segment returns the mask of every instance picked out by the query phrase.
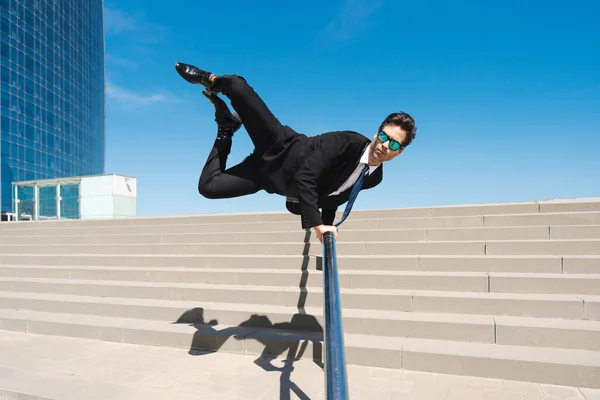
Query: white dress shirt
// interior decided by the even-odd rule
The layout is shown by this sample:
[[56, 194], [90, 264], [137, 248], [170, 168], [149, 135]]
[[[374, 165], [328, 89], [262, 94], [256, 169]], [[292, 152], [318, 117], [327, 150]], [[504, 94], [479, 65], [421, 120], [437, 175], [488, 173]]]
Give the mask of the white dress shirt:
[[[368, 164], [369, 152], [368, 154], [370, 143], [365, 148], [357, 166], [353, 173], [350, 176], [337, 190], [329, 194], [329, 196], [337, 195], [351, 187], [352, 187], [357, 180], [364, 166]], [[377, 169], [379, 165], [375, 166], [369, 166], [369, 168], [366, 172], [365, 175], [371, 174]]]

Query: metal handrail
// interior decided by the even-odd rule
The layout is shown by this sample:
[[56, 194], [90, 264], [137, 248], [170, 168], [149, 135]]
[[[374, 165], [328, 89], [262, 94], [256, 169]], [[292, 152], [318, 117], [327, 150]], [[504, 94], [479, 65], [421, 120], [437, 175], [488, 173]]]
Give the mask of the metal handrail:
[[325, 232], [323, 235], [323, 258], [324, 294], [324, 319], [325, 373], [325, 380], [326, 400], [344, 400], [348, 399], [348, 388], [342, 320], [341, 305], [337, 266], [337, 258], [335, 240], [335, 235], [331, 232]]

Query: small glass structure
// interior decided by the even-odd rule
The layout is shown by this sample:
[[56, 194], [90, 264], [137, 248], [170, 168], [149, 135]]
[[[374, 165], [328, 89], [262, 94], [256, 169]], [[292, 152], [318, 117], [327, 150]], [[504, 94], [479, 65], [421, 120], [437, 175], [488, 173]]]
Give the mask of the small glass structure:
[[13, 198], [13, 210], [10, 220], [19, 221], [27, 221], [73, 219], [109, 219], [131, 217], [137, 216], [137, 183], [135, 178], [111, 174], [89, 176], [13, 182], [12, 186]]

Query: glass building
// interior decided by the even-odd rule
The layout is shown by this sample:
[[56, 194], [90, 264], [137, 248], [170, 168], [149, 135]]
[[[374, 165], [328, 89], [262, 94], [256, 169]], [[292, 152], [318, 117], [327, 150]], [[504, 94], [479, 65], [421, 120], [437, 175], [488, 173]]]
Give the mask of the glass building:
[[[12, 189], [12, 182], [103, 174], [105, 161], [105, 114], [103, 0], [0, 0], [1, 30], [1, 117], [0, 212], [13, 212], [15, 194]], [[25, 190], [18, 197], [25, 201], [31, 193]], [[54, 197], [53, 193], [43, 193], [42, 197]]]

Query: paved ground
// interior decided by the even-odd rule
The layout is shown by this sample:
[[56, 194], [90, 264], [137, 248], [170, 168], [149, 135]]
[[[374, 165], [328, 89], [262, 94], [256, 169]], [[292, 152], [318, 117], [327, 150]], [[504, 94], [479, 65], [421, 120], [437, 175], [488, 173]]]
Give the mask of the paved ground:
[[[294, 362], [292, 370], [281, 361], [259, 361], [254, 357], [222, 353], [202, 354], [189, 354], [188, 350], [183, 350], [88, 340], [0, 331], [0, 399], [120, 400], [143, 399], [147, 400], [162, 399], [193, 400], [210, 399], [234, 400], [239, 399], [280, 399], [323, 400], [323, 371], [317, 364], [307, 361]], [[421, 400], [455, 399], [460, 400], [482, 399], [489, 400], [600, 400], [600, 390], [593, 390], [496, 380], [349, 366], [348, 376], [351, 400], [400, 400], [404, 399]], [[22, 396], [15, 393], [26, 393], [32, 396]]]

